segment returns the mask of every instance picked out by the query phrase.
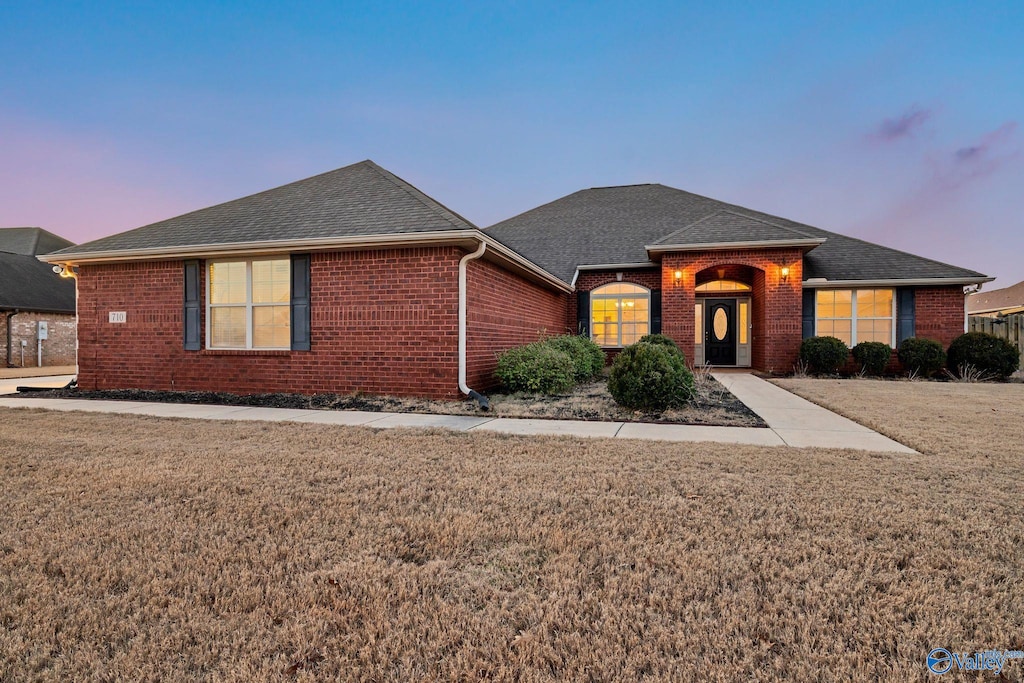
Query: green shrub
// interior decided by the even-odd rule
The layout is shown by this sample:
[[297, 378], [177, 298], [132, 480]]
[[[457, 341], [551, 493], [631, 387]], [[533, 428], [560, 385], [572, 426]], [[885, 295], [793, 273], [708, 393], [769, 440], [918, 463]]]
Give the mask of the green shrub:
[[880, 342], [861, 342], [854, 346], [851, 351], [854, 359], [860, 366], [865, 373], [873, 375], [881, 375], [890, 361], [893, 349], [887, 344]]
[[1005, 378], [1017, 371], [1020, 363], [1020, 354], [1017, 348], [1007, 340], [981, 332], [970, 332], [957, 337], [950, 345], [947, 356], [947, 366], [954, 373], [959, 373], [961, 367], [971, 366], [978, 371], [994, 377]]
[[510, 349], [499, 356], [496, 375], [511, 392], [522, 392], [551, 394], [566, 392], [574, 386], [576, 367], [568, 354], [545, 342], [537, 342]]
[[840, 339], [829, 336], [821, 336], [804, 339], [801, 345], [799, 354], [800, 358], [811, 372], [822, 374], [834, 374], [847, 362], [850, 352], [847, 346]]
[[664, 346], [670, 350], [683, 354], [682, 350], [678, 346], [671, 337], [661, 334], [650, 334], [642, 337], [639, 341], [641, 343], [645, 343]]
[[581, 382], [589, 381], [601, 373], [605, 365], [605, 355], [601, 347], [587, 337], [576, 335], [564, 335], [547, 339], [545, 342], [555, 348], [568, 354], [574, 363], [575, 369], [575, 382]]
[[944, 367], [946, 359], [946, 355], [941, 344], [933, 340], [922, 338], [907, 338], [898, 345], [898, 357], [905, 370], [923, 377], [929, 377]]
[[616, 402], [629, 409], [661, 411], [670, 408], [682, 407], [692, 396], [694, 383], [693, 375], [686, 366], [682, 353], [673, 352], [663, 344], [638, 343], [623, 348], [613, 363], [608, 383], [609, 391]]

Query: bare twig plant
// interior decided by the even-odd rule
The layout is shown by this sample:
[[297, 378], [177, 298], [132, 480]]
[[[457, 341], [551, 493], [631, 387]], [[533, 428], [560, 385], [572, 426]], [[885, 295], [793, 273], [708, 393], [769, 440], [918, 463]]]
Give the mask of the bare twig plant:
[[706, 363], [694, 368], [694, 392], [693, 399], [696, 404], [701, 406], [716, 405], [721, 404], [726, 394], [728, 393], [724, 386], [712, 377], [712, 367]]
[[945, 374], [953, 381], [967, 383], [975, 383], [991, 381], [994, 377], [992, 374], [982, 370], [971, 364], [960, 364], [957, 368], [955, 372], [948, 369], [945, 370]]

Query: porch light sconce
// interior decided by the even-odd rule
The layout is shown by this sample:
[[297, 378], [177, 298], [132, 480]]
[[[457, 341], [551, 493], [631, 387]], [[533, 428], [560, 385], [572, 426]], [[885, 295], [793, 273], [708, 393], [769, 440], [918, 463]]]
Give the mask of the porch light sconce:
[[683, 273], [681, 270], [675, 270], [674, 273], [674, 278], [677, 284], [681, 282], [682, 281]]
[[789, 273], [790, 271], [789, 267], [782, 267], [780, 273], [781, 271], [781, 280], [784, 282], [788, 282]]

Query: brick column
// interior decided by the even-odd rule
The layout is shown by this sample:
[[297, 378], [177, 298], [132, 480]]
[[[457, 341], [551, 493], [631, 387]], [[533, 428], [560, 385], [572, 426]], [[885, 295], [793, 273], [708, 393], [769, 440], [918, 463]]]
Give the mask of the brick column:
[[[693, 366], [695, 325], [694, 316], [696, 272], [688, 256], [681, 254], [666, 254], [662, 260], [662, 333], [674, 340], [682, 350], [689, 365]], [[681, 278], [676, 278], [677, 271], [681, 274]]]

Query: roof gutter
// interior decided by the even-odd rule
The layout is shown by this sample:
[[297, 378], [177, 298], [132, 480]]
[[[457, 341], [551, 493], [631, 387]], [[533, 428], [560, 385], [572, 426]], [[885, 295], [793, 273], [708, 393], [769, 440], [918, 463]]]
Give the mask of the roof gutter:
[[581, 271], [622, 270], [633, 270], [638, 269], [661, 268], [660, 264], [653, 261], [648, 262], [626, 263], [594, 264], [578, 265], [575, 271], [570, 284], [575, 287], [577, 281]]
[[994, 308], [990, 308], [969, 310], [969, 315], [982, 315], [992, 313], [998, 313], [1010, 309], [1024, 309], [1024, 303], [1020, 303], [1016, 304], [1011, 304]]
[[825, 242], [826, 238], [805, 238], [803, 239], [724, 242], [696, 244], [692, 243], [686, 244], [657, 244], [644, 246], [648, 253], [652, 255], [670, 252], [716, 251], [736, 249], [767, 248], [792, 248], [796, 247], [805, 248], [809, 251]]
[[131, 261], [221, 257], [240, 257], [296, 251], [324, 251], [453, 244], [468, 247], [484, 242], [492, 255], [548, 286], [567, 293], [573, 291], [572, 286], [477, 229], [442, 231], [401, 233], [286, 240], [270, 240], [234, 243], [217, 243], [155, 248], [131, 249], [88, 252], [63, 251], [37, 256], [40, 261], [63, 265], [75, 265]]
[[956, 278], [927, 278], [905, 279], [837, 280], [829, 280], [822, 278], [813, 278], [802, 282], [802, 286], [809, 289], [876, 286], [894, 287], [903, 286], [944, 286], [980, 284], [993, 281], [995, 277], [978, 276], [980, 277]]
[[487, 248], [487, 243], [482, 240], [476, 250], [463, 256], [459, 263], [458, 284], [458, 385], [461, 392], [477, 401], [481, 409], [489, 410], [489, 402], [487, 398], [467, 386], [467, 287], [467, 268], [468, 262], [482, 257]]

